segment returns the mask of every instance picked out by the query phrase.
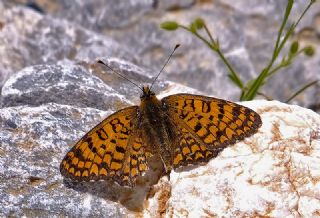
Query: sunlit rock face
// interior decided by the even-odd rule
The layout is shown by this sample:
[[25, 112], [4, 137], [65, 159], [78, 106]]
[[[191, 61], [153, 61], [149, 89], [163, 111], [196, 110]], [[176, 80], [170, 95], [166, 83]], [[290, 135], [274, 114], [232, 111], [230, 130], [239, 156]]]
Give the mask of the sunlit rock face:
[[285, 104], [275, 101], [252, 101], [242, 103], [256, 111], [262, 116], [263, 125], [256, 134], [226, 149], [216, 158], [212, 160], [205, 166], [193, 167], [180, 172], [171, 172], [170, 181], [164, 179], [158, 186], [158, 192], [149, 202], [149, 207], [145, 213], [150, 216], [154, 213], [162, 214], [166, 217], [249, 217], [319, 217], [320, 207], [319, 195], [320, 191], [320, 165], [320, 116], [312, 111], [298, 106]]

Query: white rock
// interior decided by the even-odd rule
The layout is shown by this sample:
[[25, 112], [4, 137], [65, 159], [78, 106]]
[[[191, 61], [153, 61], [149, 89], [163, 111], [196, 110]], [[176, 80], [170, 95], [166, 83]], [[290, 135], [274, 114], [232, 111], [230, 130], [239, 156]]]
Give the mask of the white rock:
[[320, 217], [320, 116], [312, 111], [298, 106], [284, 104], [276, 101], [253, 101], [240, 103], [257, 111], [262, 117], [263, 125], [256, 134], [225, 149], [219, 156], [203, 166], [193, 167], [180, 172], [172, 172], [168, 181], [164, 177], [158, 185], [158, 192], [148, 202], [148, 206], [144, 212], [144, 217], [151, 217], [163, 215], [167, 217], [285, 217]]

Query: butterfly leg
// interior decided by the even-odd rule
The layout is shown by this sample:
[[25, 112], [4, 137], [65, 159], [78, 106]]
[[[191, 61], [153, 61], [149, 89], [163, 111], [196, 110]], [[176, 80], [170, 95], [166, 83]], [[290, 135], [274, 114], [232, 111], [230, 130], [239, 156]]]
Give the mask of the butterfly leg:
[[173, 167], [169, 165], [169, 166], [166, 165], [164, 161], [164, 160], [160, 154], [161, 162], [162, 160], [164, 170], [163, 170], [161, 175], [160, 176], [160, 177], [167, 176], [168, 181], [170, 181], [170, 175], [172, 168]]
[[165, 161], [161, 155], [160, 156], [160, 157], [162, 161], [165, 172], [165, 174], [167, 174], [171, 172], [172, 167], [171, 166], [167, 166]]

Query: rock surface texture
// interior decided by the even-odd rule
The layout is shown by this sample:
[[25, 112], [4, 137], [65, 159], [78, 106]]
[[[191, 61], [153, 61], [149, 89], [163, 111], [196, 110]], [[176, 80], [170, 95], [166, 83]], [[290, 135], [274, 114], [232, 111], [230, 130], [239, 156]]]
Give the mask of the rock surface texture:
[[[320, 171], [320, 116], [311, 110], [274, 101], [261, 101], [244, 102], [243, 104], [257, 111], [262, 117], [263, 125], [255, 135], [224, 150], [217, 158], [202, 166], [187, 167], [170, 174], [170, 182], [165, 176], [154, 186], [148, 187], [138, 186], [133, 189], [119, 186], [111, 182], [81, 183], [71, 183], [64, 181], [59, 171], [59, 165], [66, 152], [79, 138], [109, 114], [127, 104], [122, 95], [115, 92], [98, 78], [85, 71], [79, 71], [73, 82], [88, 100], [80, 104], [72, 103], [76, 97], [70, 93], [64, 98], [59, 98], [60, 92], [69, 91], [68, 82], [75, 66], [61, 65], [28, 67], [15, 75], [4, 86], [3, 96], [8, 105], [0, 110], [0, 133], [1, 145], [0, 172], [1, 176], [0, 193], [1, 216], [56, 216], [109, 217], [136, 216], [193, 217], [198, 215], [224, 217], [254, 217], [258, 216], [283, 217], [310, 217], [319, 215]], [[105, 90], [105, 98], [112, 102], [116, 98], [121, 103], [116, 109], [114, 104], [106, 105], [103, 111], [92, 107], [91, 100], [96, 98], [92, 93], [91, 85], [93, 81], [100, 87], [94, 91]], [[172, 84], [162, 83], [164, 88], [161, 97], [179, 92], [195, 92], [188, 88]], [[42, 96], [51, 96], [52, 101], [29, 105], [15, 105], [13, 99], [20, 99], [19, 102], [24, 102], [23, 96], [31, 102], [39, 101], [39, 88]], [[54, 85], [47, 81], [41, 86], [42, 72], [48, 72], [46, 78], [50, 78], [50, 69], [55, 76], [62, 72], [60, 79]], [[24, 80], [29, 91], [19, 84]], [[66, 102], [71, 102], [73, 106], [67, 105]], [[123, 92], [131, 92], [132, 88]]]
[[[211, 51], [188, 33], [181, 31], [175, 33], [159, 30], [161, 21], [174, 20], [187, 24], [199, 15], [207, 20], [209, 26], [219, 39], [223, 50], [245, 80], [258, 73], [268, 59], [287, 2], [275, 0], [262, 2], [253, 0], [183, 1], [129, 0], [76, 0], [35, 1], [17, 0], [13, 1], [0, 1], [0, 213], [0, 217], [229, 217], [320, 217], [320, 115], [303, 107], [272, 101], [259, 100], [240, 103], [253, 109], [261, 115], [263, 124], [256, 134], [223, 150], [216, 158], [200, 166], [190, 166], [171, 172], [170, 177], [164, 176], [154, 185], [139, 184], [134, 188], [122, 187], [111, 181], [77, 183], [64, 180], [59, 171], [59, 165], [65, 154], [86, 132], [113, 112], [133, 104], [139, 104], [140, 90], [108, 69], [95, 63], [97, 59], [103, 60], [116, 71], [139, 85], [150, 84], [176, 43], [182, 44], [153, 88], [159, 98], [182, 92], [212, 96], [236, 101], [239, 92], [228, 79], [226, 68]], [[283, 101], [301, 84], [319, 78], [320, 57], [317, 53], [312, 59], [301, 58], [291, 67], [270, 80], [264, 90], [275, 98]], [[313, 45], [319, 50], [319, 3], [315, 3], [295, 33], [294, 38]], [[317, 109], [320, 104], [319, 85], [299, 96], [295, 103]], [[293, 10], [297, 14], [305, 5], [297, 1]]]
[[204, 166], [194, 167], [184, 171], [171, 173], [169, 182], [165, 180], [158, 184], [159, 189], [153, 198], [149, 199], [149, 208], [145, 212], [150, 218], [154, 214], [162, 214], [166, 217], [320, 217], [320, 202], [319, 198], [320, 190], [320, 116], [312, 111], [297, 106], [284, 104], [279, 102], [254, 101], [242, 103], [256, 111], [262, 116], [263, 125], [255, 135], [226, 149], [217, 157]]

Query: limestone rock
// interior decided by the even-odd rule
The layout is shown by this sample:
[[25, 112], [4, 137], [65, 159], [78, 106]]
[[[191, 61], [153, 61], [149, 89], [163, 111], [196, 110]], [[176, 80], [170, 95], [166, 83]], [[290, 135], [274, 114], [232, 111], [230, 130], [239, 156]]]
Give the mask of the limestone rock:
[[90, 107], [100, 109], [114, 109], [122, 104], [127, 105], [130, 103], [121, 95], [116, 93], [116, 91], [99, 79], [91, 74], [83, 67], [71, 64], [67, 64], [61, 65], [58, 64], [54, 65], [38, 65], [25, 68], [13, 76], [7, 81], [2, 90], [1, 107], [9, 107], [22, 105], [37, 106], [51, 102], [55, 102], [64, 105], [71, 105], [81, 107]]
[[293, 105], [289, 105], [274, 101], [253, 101], [242, 103], [256, 111], [262, 116], [263, 125], [256, 134], [223, 150], [221, 154], [206, 165], [197, 167], [190, 167], [180, 172], [171, 172], [169, 183], [165, 178], [158, 185], [157, 193], [149, 201], [149, 206], [144, 213], [146, 217], [152, 217], [156, 214], [166, 217], [288, 217], [318, 217], [320, 213], [320, 203], [319, 199], [320, 187], [320, 116], [310, 110]]

